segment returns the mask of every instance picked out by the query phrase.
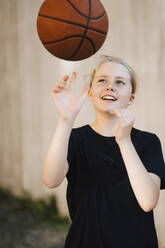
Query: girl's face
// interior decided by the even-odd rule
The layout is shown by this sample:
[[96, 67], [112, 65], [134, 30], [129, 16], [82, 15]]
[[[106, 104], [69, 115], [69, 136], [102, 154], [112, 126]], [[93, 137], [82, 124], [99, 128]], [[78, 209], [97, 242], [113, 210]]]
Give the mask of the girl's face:
[[[130, 104], [132, 104], [134, 98], [134, 94], [131, 93], [132, 89], [132, 86], [130, 80], [130, 75], [126, 68], [121, 64], [113, 62], [107, 62], [103, 64], [102, 64], [99, 69], [96, 73], [94, 79], [93, 79], [91, 88], [89, 92], [88, 93], [88, 97], [90, 101], [92, 101], [93, 104], [96, 110], [101, 111], [108, 112], [112, 110], [112, 109], [121, 108], [125, 108]], [[102, 97], [107, 94], [109, 94], [113, 96], [118, 99], [116, 101], [110, 100], [112, 101], [103, 100]]]

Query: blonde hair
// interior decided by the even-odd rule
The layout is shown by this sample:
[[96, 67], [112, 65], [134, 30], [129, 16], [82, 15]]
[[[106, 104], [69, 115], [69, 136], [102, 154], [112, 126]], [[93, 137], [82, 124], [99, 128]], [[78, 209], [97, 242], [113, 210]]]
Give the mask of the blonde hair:
[[96, 73], [102, 64], [109, 62], [113, 62], [121, 64], [128, 70], [131, 80], [132, 91], [133, 95], [136, 91], [137, 87], [137, 79], [135, 71], [133, 70], [131, 66], [128, 65], [125, 61], [120, 58], [112, 56], [102, 55], [100, 56], [101, 60], [96, 66], [91, 74], [90, 79], [90, 87], [91, 89], [93, 79], [94, 79]]

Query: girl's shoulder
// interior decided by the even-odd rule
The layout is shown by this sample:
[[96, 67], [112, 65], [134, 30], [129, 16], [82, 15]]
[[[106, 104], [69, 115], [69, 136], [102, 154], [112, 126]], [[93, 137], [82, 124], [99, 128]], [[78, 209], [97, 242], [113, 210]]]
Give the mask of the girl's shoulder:
[[74, 143], [78, 143], [77, 144], [81, 142], [84, 136], [85, 138], [85, 135], [84, 135], [86, 131], [86, 126], [88, 125], [83, 125], [85, 126], [73, 127], [72, 128], [70, 136], [70, 140], [74, 140]]
[[160, 140], [157, 134], [156, 133], [145, 130], [140, 129], [133, 127], [132, 130], [132, 141], [133, 139], [135, 143], [136, 142], [140, 144], [149, 145], [156, 142], [156, 143], [160, 143]]
[[84, 133], [86, 125], [83, 126], [75, 127], [72, 128], [71, 133], [72, 136], [78, 137], [82, 135]]
[[152, 132], [145, 130], [140, 129], [134, 127], [132, 128], [133, 132], [133, 133], [135, 136], [144, 137], [142, 138], [147, 137], [145, 138], [149, 137], [158, 136], [153, 132]]

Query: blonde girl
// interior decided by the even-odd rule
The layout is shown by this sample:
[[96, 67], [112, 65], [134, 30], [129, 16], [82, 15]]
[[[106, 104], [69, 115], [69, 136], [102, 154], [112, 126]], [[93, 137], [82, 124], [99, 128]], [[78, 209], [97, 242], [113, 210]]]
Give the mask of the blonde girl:
[[[70, 228], [65, 241], [65, 248], [158, 248], [158, 241], [154, 221], [153, 210], [156, 206], [159, 198], [160, 189], [165, 189], [165, 169], [164, 162], [160, 140], [156, 134], [146, 131], [138, 129], [133, 126], [135, 119], [129, 108], [134, 102], [137, 85], [136, 76], [134, 71], [126, 62], [119, 58], [110, 56], [102, 55], [100, 61], [92, 73], [89, 88], [84, 88], [82, 92], [79, 96], [75, 96], [74, 89], [76, 82], [76, 74], [74, 71], [67, 87], [68, 75], [64, 76], [62, 80], [50, 91], [59, 114], [59, 121], [54, 136], [44, 163], [42, 176], [44, 184], [50, 188], [58, 187], [66, 177], [68, 181], [67, 190], [67, 200], [70, 217], [72, 221]], [[75, 119], [87, 97], [93, 105], [95, 111], [96, 117], [93, 123], [87, 124], [73, 129], [73, 124]]]

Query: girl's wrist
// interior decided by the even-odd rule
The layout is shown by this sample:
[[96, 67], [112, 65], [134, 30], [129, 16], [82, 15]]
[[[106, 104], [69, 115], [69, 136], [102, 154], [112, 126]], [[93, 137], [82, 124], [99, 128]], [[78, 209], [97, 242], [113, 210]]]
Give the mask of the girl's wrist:
[[131, 139], [131, 137], [130, 136], [117, 140], [118, 145], [120, 146], [128, 144], [132, 142]]

